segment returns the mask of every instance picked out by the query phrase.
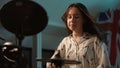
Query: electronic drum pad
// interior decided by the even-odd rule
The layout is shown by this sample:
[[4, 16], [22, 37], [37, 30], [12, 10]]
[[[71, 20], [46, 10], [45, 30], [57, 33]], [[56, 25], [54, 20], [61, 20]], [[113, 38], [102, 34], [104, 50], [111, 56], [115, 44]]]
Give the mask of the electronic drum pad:
[[39, 32], [40, 32], [47, 26], [48, 20], [47, 14], [43, 7], [40, 5], [32, 1], [28, 0], [14, 0], [12, 1], [11, 1], [7, 3], [1, 8], [0, 13], [0, 17], [1, 23], [3, 26], [4, 27], [9, 31], [16, 34], [17, 35], [22, 35], [27, 36], [31, 35], [36, 34]]

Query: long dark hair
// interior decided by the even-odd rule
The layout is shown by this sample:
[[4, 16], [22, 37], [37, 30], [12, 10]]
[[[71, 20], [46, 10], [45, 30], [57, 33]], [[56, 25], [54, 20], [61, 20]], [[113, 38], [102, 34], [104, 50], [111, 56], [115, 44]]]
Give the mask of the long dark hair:
[[102, 39], [101, 34], [100, 35], [99, 27], [97, 26], [99, 26], [91, 16], [88, 11], [86, 7], [81, 3], [74, 3], [70, 5], [65, 12], [62, 17], [62, 19], [66, 25], [66, 26], [68, 30], [68, 34], [71, 34], [72, 32], [72, 31], [68, 29], [67, 24], [67, 16], [69, 11], [71, 7], [75, 7], [80, 11], [82, 15], [84, 20], [83, 27], [83, 32], [87, 32], [91, 34], [92, 35], [97, 35], [99, 39], [103, 40]]

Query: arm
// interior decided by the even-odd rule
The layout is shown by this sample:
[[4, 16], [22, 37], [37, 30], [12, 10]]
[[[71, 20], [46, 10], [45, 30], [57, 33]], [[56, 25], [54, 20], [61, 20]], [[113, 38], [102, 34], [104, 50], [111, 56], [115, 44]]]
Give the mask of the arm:
[[[57, 67], [53, 66], [54, 64], [50, 62], [47, 62], [46, 67], [47, 68], [55, 68]], [[57, 57], [58, 54], [59, 56], [59, 51], [57, 50], [56, 50], [51, 58], [52, 59], [58, 58]]]
[[111, 68], [111, 66], [110, 62], [107, 48], [105, 44], [105, 43], [102, 42], [96, 38], [94, 45], [94, 49], [96, 54], [98, 58], [98, 64], [97, 68]]
[[[64, 58], [65, 52], [65, 47], [64, 43], [65, 39], [64, 38], [57, 48], [54, 53], [52, 57], [51, 58], [51, 59], [60, 58]], [[49, 62], [47, 62], [46, 67], [47, 68], [55, 68], [51, 66], [53, 65], [53, 64]]]

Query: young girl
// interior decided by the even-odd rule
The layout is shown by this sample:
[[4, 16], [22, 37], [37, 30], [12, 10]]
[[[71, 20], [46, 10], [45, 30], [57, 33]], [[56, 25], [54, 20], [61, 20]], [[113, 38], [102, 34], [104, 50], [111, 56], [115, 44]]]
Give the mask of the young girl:
[[[106, 46], [101, 37], [98, 31], [99, 29], [97, 27], [95, 22], [90, 16], [87, 9], [83, 4], [79, 3], [74, 3], [70, 5], [67, 9], [65, 13], [63, 14], [62, 19], [66, 25], [66, 26], [68, 30], [69, 35], [62, 40], [57, 49], [51, 58], [53, 59], [58, 58], [69, 60], [74, 60], [82, 62], [79, 64], [64, 64], [63, 63], [62, 68], [110, 68], [111, 66], [110, 64], [109, 57]], [[56, 67], [55, 63], [47, 63], [47, 68], [56, 68]]]

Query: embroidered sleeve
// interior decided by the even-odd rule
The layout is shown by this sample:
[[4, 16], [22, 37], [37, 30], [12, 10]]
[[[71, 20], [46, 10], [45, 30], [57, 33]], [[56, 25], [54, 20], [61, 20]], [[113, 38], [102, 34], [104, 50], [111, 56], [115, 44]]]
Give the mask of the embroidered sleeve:
[[97, 68], [111, 68], [110, 62], [109, 59], [108, 51], [106, 46], [105, 43], [101, 42], [99, 42], [101, 41], [96, 38], [95, 42], [94, 43], [94, 49], [98, 59], [98, 64]]
[[[60, 58], [64, 58], [65, 56], [65, 37], [60, 44], [59, 44], [57, 49], [55, 51], [52, 57], [51, 58], [51, 59]], [[46, 67], [47, 68], [51, 68], [51, 63], [47, 62]]]

